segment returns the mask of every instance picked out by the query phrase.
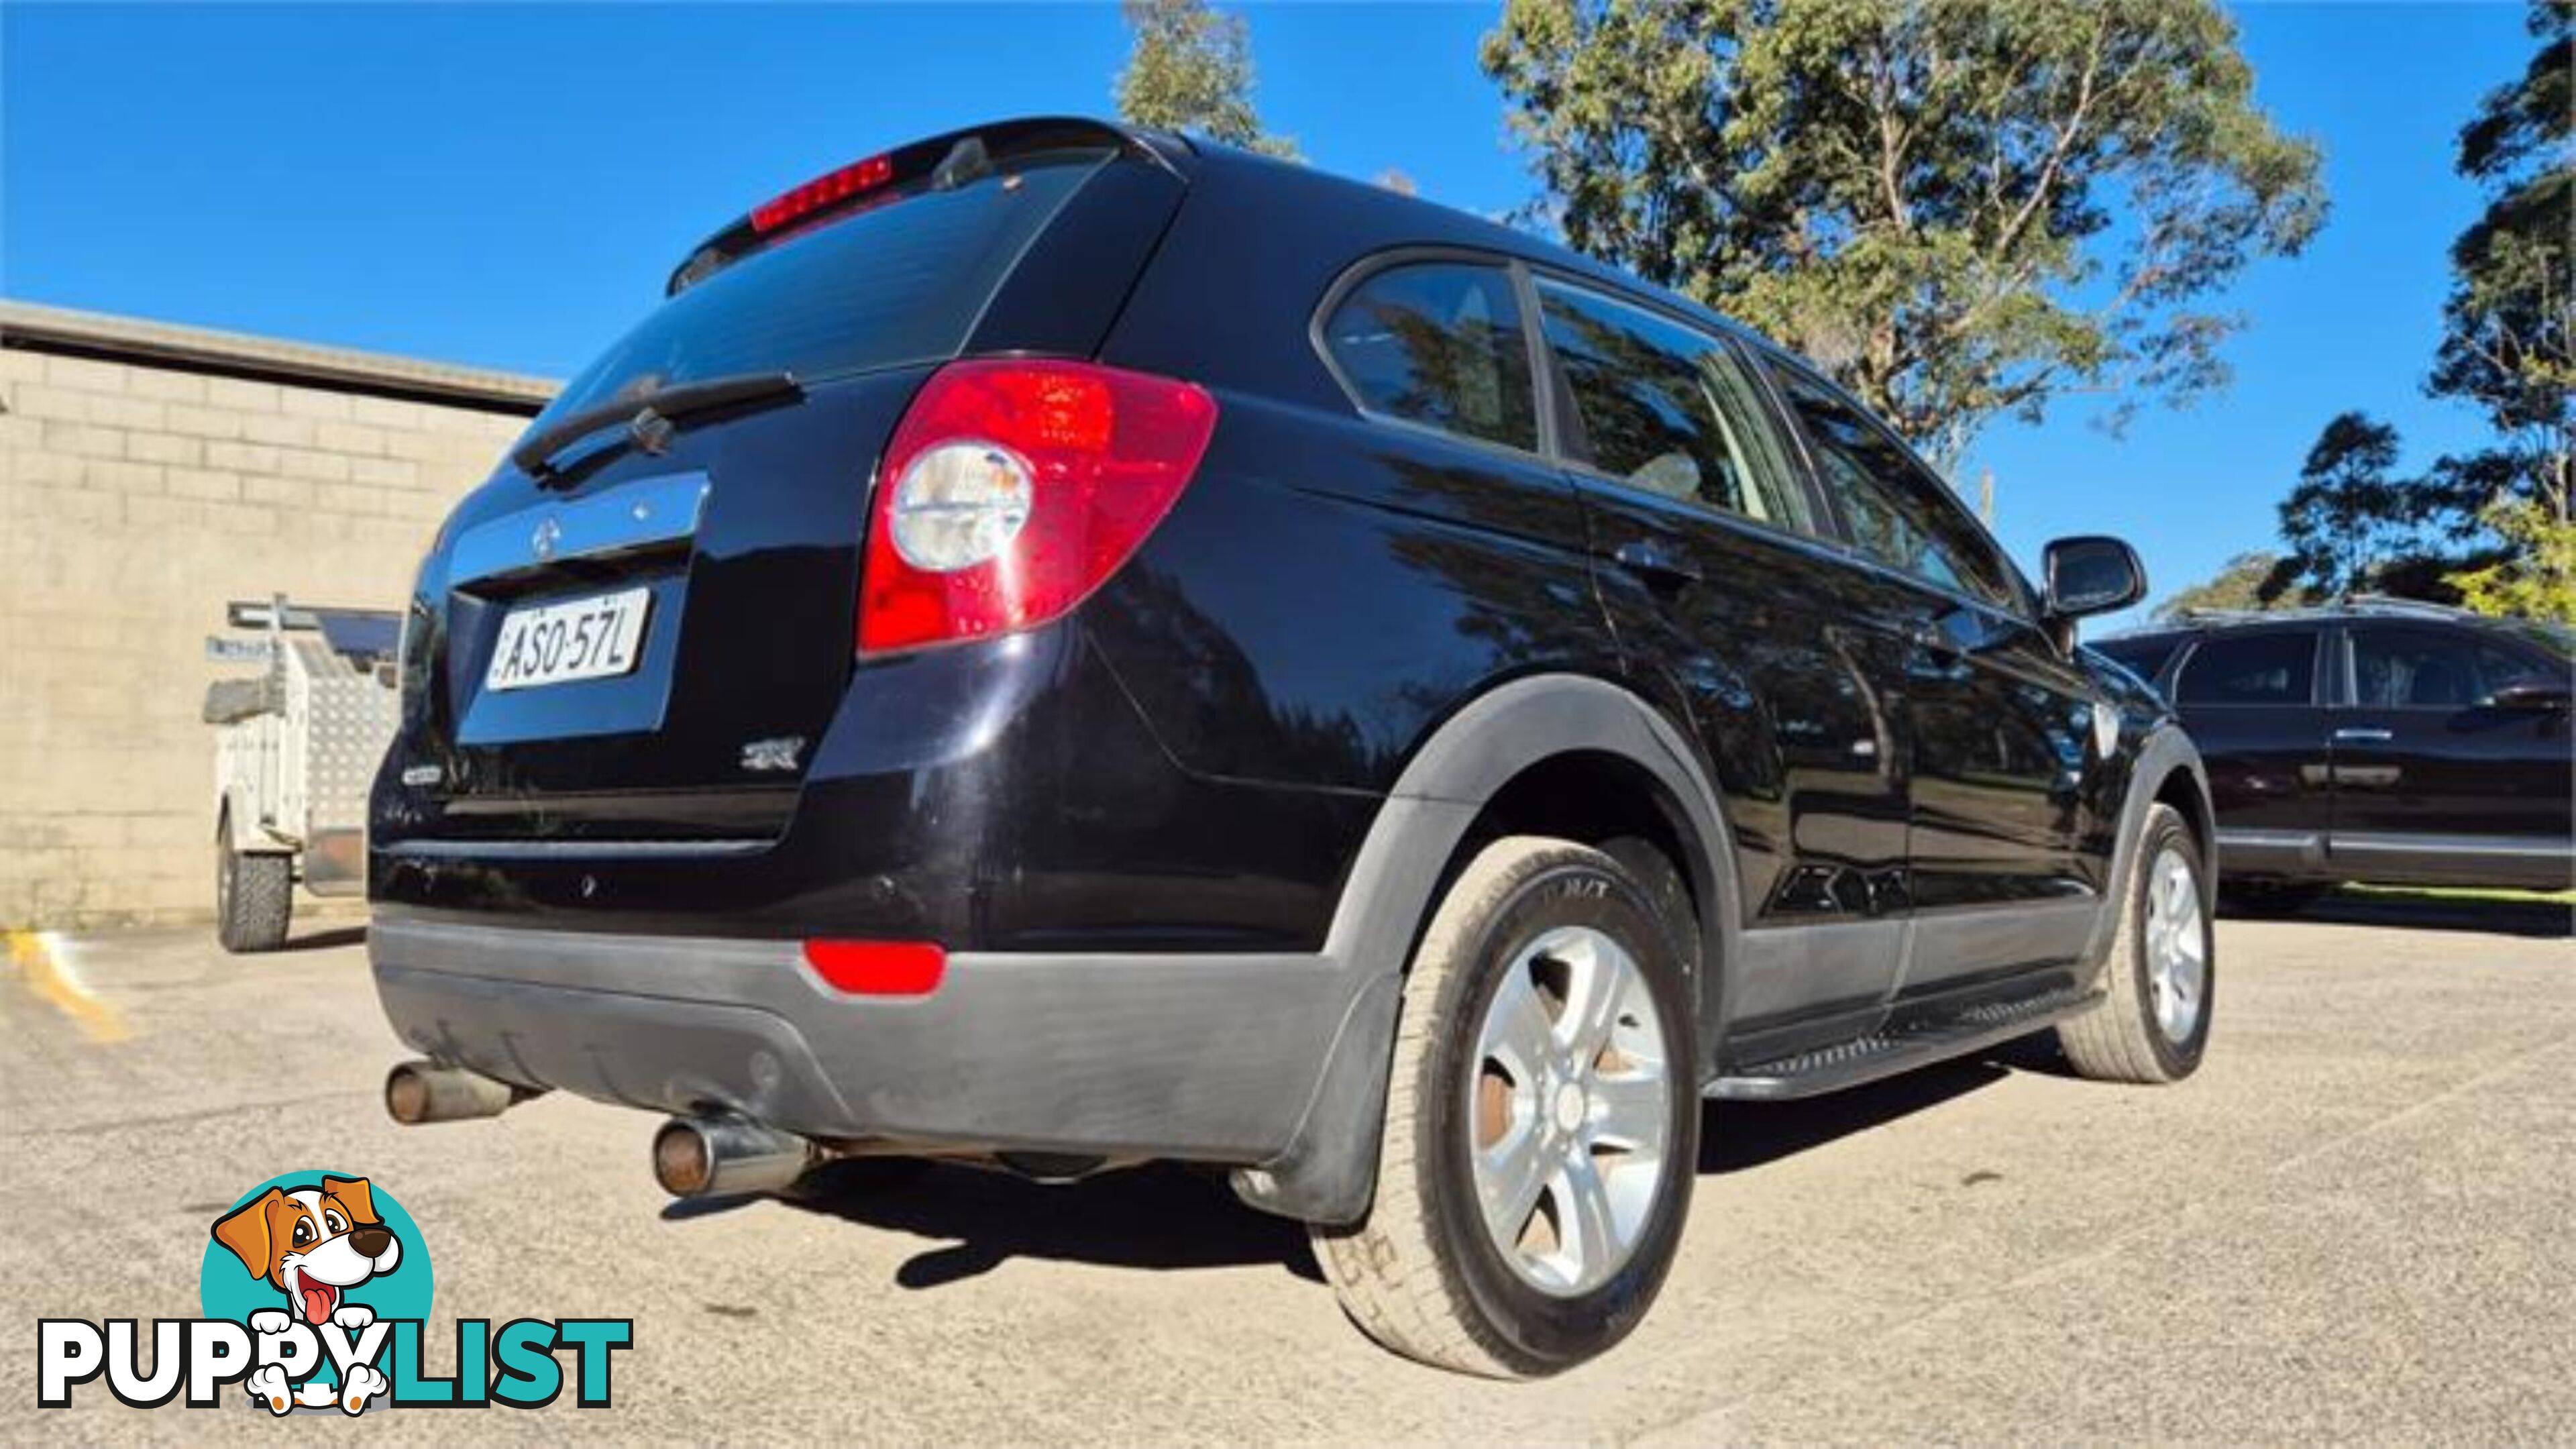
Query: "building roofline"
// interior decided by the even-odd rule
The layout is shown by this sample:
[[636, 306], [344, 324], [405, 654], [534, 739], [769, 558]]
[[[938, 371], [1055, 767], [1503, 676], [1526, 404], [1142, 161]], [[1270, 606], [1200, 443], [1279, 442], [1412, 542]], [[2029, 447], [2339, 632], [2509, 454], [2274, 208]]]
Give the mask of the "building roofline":
[[524, 416], [538, 412], [560, 388], [554, 380], [365, 351], [0, 299], [0, 347], [45, 351], [486, 410]]

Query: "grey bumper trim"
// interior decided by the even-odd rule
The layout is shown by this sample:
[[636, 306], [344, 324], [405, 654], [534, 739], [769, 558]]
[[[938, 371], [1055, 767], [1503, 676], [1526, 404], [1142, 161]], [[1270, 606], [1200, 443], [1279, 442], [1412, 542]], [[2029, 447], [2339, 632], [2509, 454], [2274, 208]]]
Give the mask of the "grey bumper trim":
[[1288, 1145], [1311, 1098], [1359, 982], [1324, 956], [953, 954], [939, 990], [918, 999], [844, 997], [811, 974], [794, 942], [609, 935], [470, 924], [379, 910], [369, 940], [378, 992], [399, 1035], [426, 1055], [510, 1081], [668, 1113], [721, 1106], [805, 1135], [898, 1138], [963, 1145], [1154, 1155], [1246, 1164], [1266, 1160]]

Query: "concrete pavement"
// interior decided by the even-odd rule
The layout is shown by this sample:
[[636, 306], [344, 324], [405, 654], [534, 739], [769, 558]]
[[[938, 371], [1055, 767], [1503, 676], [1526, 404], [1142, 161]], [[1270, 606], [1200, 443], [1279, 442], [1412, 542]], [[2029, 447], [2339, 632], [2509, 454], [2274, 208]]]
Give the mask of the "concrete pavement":
[[2204, 1073], [2173, 1090], [2112, 1088], [2067, 1079], [2033, 1044], [1817, 1103], [1716, 1108], [1681, 1262], [1644, 1328], [1608, 1359], [1544, 1385], [1494, 1385], [1424, 1370], [1380, 1352], [1341, 1319], [1296, 1227], [1239, 1208], [1216, 1179], [1158, 1167], [1054, 1189], [945, 1166], [894, 1195], [676, 1209], [648, 1179], [648, 1115], [550, 1096], [493, 1121], [401, 1130], [383, 1119], [376, 1088], [397, 1047], [378, 1014], [355, 928], [335, 925], [270, 958], [226, 958], [202, 928], [71, 940], [50, 974], [19, 963], [0, 990], [0, 1333], [17, 1337], [0, 1390], [0, 1439], [260, 1440], [286, 1429], [247, 1409], [128, 1411], [92, 1384], [65, 1413], [32, 1408], [35, 1318], [192, 1317], [208, 1222], [251, 1184], [295, 1167], [363, 1170], [416, 1217], [438, 1270], [431, 1367], [449, 1364], [447, 1317], [633, 1317], [610, 1410], [371, 1411], [355, 1433], [549, 1438], [971, 1440], [2159, 1441], [2576, 1440], [2576, 955], [2561, 908], [2373, 905], [2337, 919], [2222, 923], [2217, 1035]]

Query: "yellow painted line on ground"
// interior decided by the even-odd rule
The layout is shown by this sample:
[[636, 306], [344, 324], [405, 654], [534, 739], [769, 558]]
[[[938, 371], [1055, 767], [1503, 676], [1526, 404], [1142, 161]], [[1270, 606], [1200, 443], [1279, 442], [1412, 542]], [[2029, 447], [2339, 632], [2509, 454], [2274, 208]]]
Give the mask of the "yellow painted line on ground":
[[122, 1040], [129, 1034], [116, 1010], [87, 990], [71, 961], [69, 946], [56, 933], [18, 930], [8, 933], [8, 956], [32, 993], [64, 1012], [93, 1041], [110, 1042]]

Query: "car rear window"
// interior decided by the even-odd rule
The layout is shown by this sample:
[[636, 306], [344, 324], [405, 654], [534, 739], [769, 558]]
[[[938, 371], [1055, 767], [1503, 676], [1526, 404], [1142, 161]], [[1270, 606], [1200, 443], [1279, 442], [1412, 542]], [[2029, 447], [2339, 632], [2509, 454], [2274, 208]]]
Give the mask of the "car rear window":
[[2180, 705], [2306, 705], [2312, 703], [2316, 633], [2302, 630], [2209, 638], [2199, 645], [2184, 666], [2177, 693]]
[[1525, 450], [1537, 449], [1537, 416], [1527, 343], [1511, 276], [1498, 265], [1435, 262], [1394, 266], [1365, 280], [1337, 305], [1323, 328], [1326, 349], [1359, 406], [1378, 414]]
[[1540, 286], [1545, 335], [1566, 377], [1593, 467], [1638, 488], [1700, 503], [1780, 527], [1814, 531], [1801, 492], [1789, 484], [1790, 468], [1761, 410], [1753, 379], [1716, 339], [1644, 310], [1574, 287], [1543, 281]]
[[748, 373], [787, 370], [801, 381], [951, 357], [962, 347], [975, 320], [1026, 248], [1080, 185], [1109, 159], [1106, 148], [1071, 148], [1007, 157], [978, 179], [946, 190], [930, 190], [926, 179], [889, 188], [884, 197], [741, 259], [668, 300], [576, 377], [547, 409], [549, 419], [629, 391]]

